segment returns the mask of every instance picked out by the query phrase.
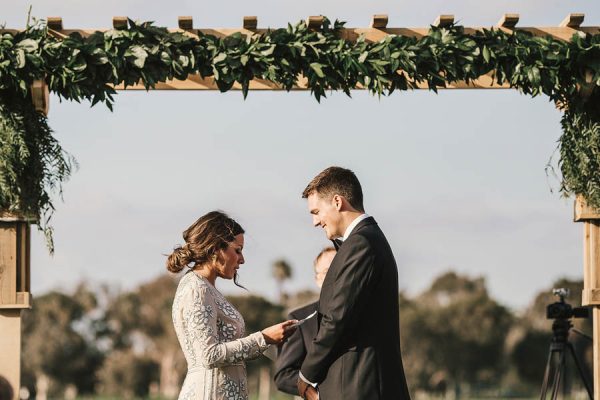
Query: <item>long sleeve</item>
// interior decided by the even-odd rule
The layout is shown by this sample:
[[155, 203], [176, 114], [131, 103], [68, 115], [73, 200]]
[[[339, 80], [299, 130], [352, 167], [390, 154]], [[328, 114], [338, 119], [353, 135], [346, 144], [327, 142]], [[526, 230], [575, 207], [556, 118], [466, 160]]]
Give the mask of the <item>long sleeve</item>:
[[234, 326], [218, 326], [217, 319], [218, 308], [217, 301], [207, 287], [190, 285], [183, 294], [182, 303], [182, 319], [187, 328], [188, 335], [185, 345], [192, 352], [196, 362], [207, 368], [222, 367], [258, 357], [268, 346], [261, 332], [257, 332], [242, 338], [219, 342], [219, 328], [225, 337], [239, 335]]
[[330, 269], [328, 274], [332, 274], [333, 280], [328, 283], [324, 283], [321, 294], [321, 300], [326, 293], [328, 301], [321, 302], [319, 311], [322, 315], [318, 333], [301, 367], [302, 375], [312, 382], [322, 382], [324, 379], [337, 351], [344, 345], [343, 340], [352, 330], [356, 329], [368, 298], [371, 294], [369, 289], [374, 267], [374, 257], [367, 239], [359, 235], [352, 235], [339, 250], [337, 257], [344, 257], [344, 262], [334, 270]]

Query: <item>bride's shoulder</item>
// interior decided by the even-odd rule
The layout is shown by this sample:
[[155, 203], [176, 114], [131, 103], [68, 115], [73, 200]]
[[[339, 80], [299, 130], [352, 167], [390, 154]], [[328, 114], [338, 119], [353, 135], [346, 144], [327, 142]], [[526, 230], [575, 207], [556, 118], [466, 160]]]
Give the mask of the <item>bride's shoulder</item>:
[[188, 272], [180, 279], [177, 290], [178, 293], [181, 293], [189, 291], [194, 292], [201, 292], [205, 291], [210, 290], [209, 284], [203, 279], [192, 272]]

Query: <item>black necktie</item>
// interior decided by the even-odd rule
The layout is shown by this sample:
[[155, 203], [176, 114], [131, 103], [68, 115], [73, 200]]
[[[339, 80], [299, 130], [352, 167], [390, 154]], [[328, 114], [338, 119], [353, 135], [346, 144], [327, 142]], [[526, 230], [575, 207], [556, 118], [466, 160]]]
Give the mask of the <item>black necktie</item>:
[[339, 239], [333, 239], [331, 240], [336, 251], [339, 250], [339, 249], [343, 243], [343, 241], [342, 240], [338, 238]]

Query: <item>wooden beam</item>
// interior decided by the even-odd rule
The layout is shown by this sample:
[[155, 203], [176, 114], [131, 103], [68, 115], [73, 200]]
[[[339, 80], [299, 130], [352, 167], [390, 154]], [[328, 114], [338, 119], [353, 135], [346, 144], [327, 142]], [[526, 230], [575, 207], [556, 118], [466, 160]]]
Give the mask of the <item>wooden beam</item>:
[[582, 13], [574, 13], [567, 15], [567, 17], [558, 25], [561, 27], [568, 27], [574, 29], [579, 29], [584, 20], [585, 15]]
[[[203, 78], [196, 74], [190, 74], [186, 80], [172, 80], [162, 83], [157, 83], [154, 90], [219, 90], [213, 77]], [[457, 82], [447, 84], [445, 88], [441, 87], [440, 90], [447, 89], [510, 89], [509, 84], [498, 85], [493, 79], [491, 74], [487, 74], [467, 84], [466, 82]], [[281, 86], [266, 80], [255, 79], [251, 81], [249, 86], [250, 90], [284, 90]], [[308, 82], [306, 78], [301, 77], [291, 90], [309, 90], [308, 86]], [[126, 88], [121, 84], [113, 87], [117, 90], [146, 90], [144, 86], [140, 84], [133, 85]], [[413, 84], [415, 89], [428, 89], [427, 83], [423, 82]], [[235, 83], [231, 90], [241, 90], [241, 85]], [[365, 89], [360, 86], [355, 89], [360, 90]]]
[[306, 22], [307, 27], [312, 30], [320, 30], [322, 26], [324, 21], [324, 17], [322, 16], [309, 16]]
[[112, 21], [114, 30], [115, 29], [126, 29], [128, 26], [128, 17], [124, 16], [115, 16]]
[[435, 26], [442, 27], [446, 27], [452, 25], [454, 22], [454, 15], [439, 15], [433, 23], [432, 25]]
[[62, 17], [47, 17], [47, 28], [55, 31], [62, 31], [63, 29], [63, 24]]
[[[427, 27], [407, 28], [389, 28], [385, 22], [386, 15], [374, 15], [370, 27], [364, 28], [341, 28], [340, 37], [349, 41], [356, 41], [361, 35], [369, 42], [375, 42], [383, 39], [388, 35], [395, 35], [419, 38], [426, 36], [431, 28]], [[534, 27], [514, 27], [514, 31], [528, 32], [535, 36], [542, 37], [549, 36], [555, 39], [569, 41], [577, 30], [592, 35], [600, 34], [600, 27], [596, 26], [580, 27], [576, 30], [570, 26]], [[254, 17], [245, 17], [243, 27], [231, 28], [183, 29], [187, 35], [195, 36], [199, 33], [216, 36], [221, 38], [237, 33], [244, 35], [266, 34], [270, 29], [250, 29], [254, 24]], [[174, 80], [156, 84], [155, 89], [160, 90], [219, 90], [211, 78], [203, 79], [197, 75], [191, 75], [186, 81]], [[509, 84], [497, 85], [489, 74], [467, 84], [464, 81], [446, 85], [446, 89], [509, 89]], [[103, 32], [107, 29], [68, 29], [64, 29], [50, 32], [53, 36], [64, 37], [76, 32], [85, 38], [98, 31]], [[279, 86], [273, 83], [259, 80], [253, 80], [250, 85], [251, 90], [282, 90]], [[507, 26], [516, 25], [518, 14], [507, 14], [500, 20], [498, 29], [511, 29]], [[178, 29], [169, 29], [170, 32], [182, 32], [182, 27], [186, 28], [193, 27], [192, 17], [179, 17]], [[310, 29], [321, 29], [324, 16], [310, 16], [306, 22]], [[128, 24], [128, 17], [113, 17], [113, 27], [117, 29], [126, 28]], [[450, 15], [440, 15], [434, 23], [440, 26], [446, 26], [454, 21], [454, 17]], [[464, 33], [469, 34], [474, 34], [490, 27], [464, 27]], [[308, 90], [305, 80], [301, 80], [292, 90]], [[571, 14], [569, 18], [572, 26], [576, 25], [577, 18], [583, 14]], [[18, 34], [19, 30], [10, 29], [0, 29], [0, 33]], [[415, 83], [414, 89], [427, 89], [427, 83]], [[126, 90], [146, 90], [140, 85], [133, 85]], [[586, 93], [587, 87], [581, 87], [582, 95]], [[58, 29], [57, 20], [53, 20], [53, 26]], [[118, 85], [116, 90], [124, 90], [123, 85]], [[233, 90], [241, 89], [238, 85], [234, 85]]]
[[18, 400], [19, 396], [21, 365], [20, 361], [21, 353], [21, 309], [0, 309], [0, 332], [3, 332], [0, 336], [0, 376], [3, 376], [10, 384], [13, 394], [12, 400]]
[[593, 317], [593, 363], [594, 389], [594, 399], [600, 399], [600, 210], [590, 207], [582, 196], [578, 195], [575, 200], [574, 213], [574, 220], [577, 222], [584, 222], [583, 253], [584, 279], [582, 295], [582, 305], [592, 305]]
[[583, 196], [577, 194], [574, 206], [574, 222], [583, 222], [587, 221], [600, 219], [600, 211], [599, 211], [588, 205]]
[[[358, 27], [354, 28], [342, 28], [339, 35], [346, 40], [355, 41], [362, 34], [371, 34], [375, 32], [381, 37], [388, 35], [398, 35], [412, 37], [421, 38], [427, 35], [429, 31], [429, 27], [398, 27], [394, 28], [386, 27], [384, 31], [373, 27]], [[535, 36], [542, 37], [549, 36], [555, 39], [569, 41], [576, 30], [568, 26], [562, 27], [554, 26], [546, 27], [543, 26], [539, 27], [515, 27], [515, 31], [527, 32]], [[236, 28], [196, 28], [194, 31], [217, 36], [222, 37], [237, 33], [247, 34], [249, 31], [241, 27]], [[67, 36], [73, 33], [78, 33], [83, 37], [87, 37], [97, 32], [104, 32], [109, 29], [79, 28], [74, 29], [65, 29], [58, 31], [62, 36]], [[576, 29], [582, 32], [593, 35], [600, 34], [600, 26], [583, 26]], [[474, 34], [490, 27], [467, 27], [463, 28], [466, 34]], [[115, 17], [117, 20], [113, 22], [119, 27], [125, 27], [127, 23], [127, 17]], [[0, 33], [16, 34], [22, 31], [17, 29], [0, 29]], [[255, 29], [251, 34], [266, 34], [270, 29]], [[322, 23], [317, 20], [309, 23], [313, 26], [320, 27]], [[180, 32], [181, 28], [169, 29], [170, 32]], [[449, 21], [442, 18], [441, 23]], [[313, 18], [323, 18], [321, 17], [310, 17]]]
[[384, 14], [377, 14], [379, 15], [374, 15], [371, 22], [370, 27], [376, 29], [384, 29], [387, 27], [388, 21], [388, 15]]
[[512, 29], [516, 26], [518, 22], [520, 17], [519, 14], [504, 14], [502, 18], [498, 22], [497, 26], [504, 28]]
[[257, 20], [257, 16], [244, 16], [243, 21], [243, 28], [247, 30], [256, 30], [258, 25]]
[[179, 16], [178, 19], [178, 25], [179, 29], [186, 30], [193, 30], [193, 17], [191, 16]]
[[44, 79], [38, 79], [33, 82], [30, 89], [32, 100], [34, 106], [36, 111], [42, 113], [46, 116], [48, 115], [49, 107], [49, 89]]

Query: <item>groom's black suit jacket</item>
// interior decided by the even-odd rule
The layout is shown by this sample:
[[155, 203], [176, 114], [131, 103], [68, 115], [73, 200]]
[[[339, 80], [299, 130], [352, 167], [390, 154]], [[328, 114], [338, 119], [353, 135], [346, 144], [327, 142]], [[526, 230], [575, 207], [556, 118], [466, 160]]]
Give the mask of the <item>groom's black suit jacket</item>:
[[368, 217], [357, 225], [338, 250], [332, 262], [321, 289], [318, 312], [319, 331], [307, 351], [307, 355], [301, 367], [302, 374], [307, 380], [317, 383], [321, 400], [343, 399], [348, 400], [410, 400], [401, 358], [399, 330], [398, 276], [397, 267], [390, 247], [384, 235], [373, 218]]
[[[298, 396], [297, 382], [299, 375], [299, 371], [307, 352], [307, 347], [311, 344], [317, 333], [317, 317], [312, 317], [302, 324], [298, 328], [278, 350], [274, 380], [278, 389], [287, 393]], [[290, 312], [287, 319], [293, 319], [300, 320], [305, 318], [317, 310], [318, 302], [313, 302]]]

